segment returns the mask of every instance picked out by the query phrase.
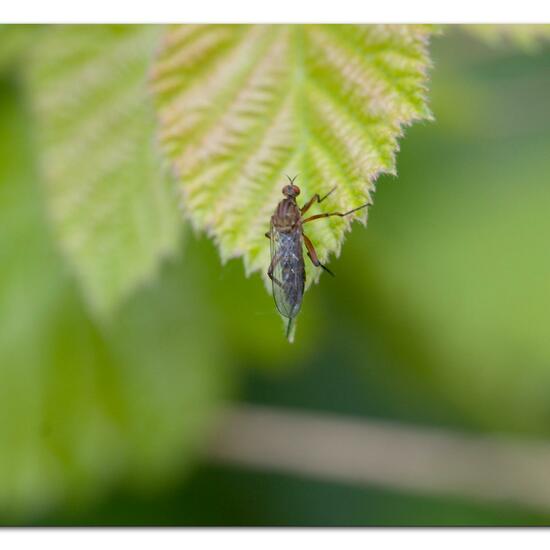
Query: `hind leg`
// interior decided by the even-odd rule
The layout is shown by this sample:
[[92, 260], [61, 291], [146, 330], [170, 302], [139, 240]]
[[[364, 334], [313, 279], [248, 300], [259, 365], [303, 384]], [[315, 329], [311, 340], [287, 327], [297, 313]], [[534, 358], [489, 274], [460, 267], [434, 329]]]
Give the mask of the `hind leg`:
[[318, 258], [314, 247], [310, 239], [304, 234], [303, 235], [304, 241], [307, 251], [308, 256], [312, 262], [316, 267], [320, 267], [334, 277], [334, 273], [321, 263]]
[[282, 288], [284, 288], [282, 284], [278, 279], [273, 276], [273, 273], [274, 269], [280, 258], [279, 256], [275, 255], [272, 259], [269, 267], [267, 273], [268, 277], [276, 284]]

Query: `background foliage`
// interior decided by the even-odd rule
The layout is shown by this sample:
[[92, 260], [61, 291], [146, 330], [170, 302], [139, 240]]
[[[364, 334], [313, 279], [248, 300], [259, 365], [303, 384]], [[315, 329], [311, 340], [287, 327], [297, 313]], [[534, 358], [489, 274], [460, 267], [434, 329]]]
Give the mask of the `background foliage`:
[[73, 267], [88, 302], [97, 314], [105, 315], [142, 282], [153, 277], [163, 257], [176, 251], [180, 230], [179, 216], [173, 187], [162, 166], [154, 142], [154, 111], [147, 84], [149, 69], [161, 29], [153, 26], [73, 26], [48, 27], [39, 38], [39, 47], [33, 49], [29, 70], [29, 95], [36, 125], [36, 132], [49, 210], [56, 238]]
[[[398, 159], [399, 179], [382, 176], [367, 230], [356, 228], [334, 268], [338, 277], [308, 291], [296, 345], [286, 345], [273, 304], [259, 277], [245, 278], [240, 260], [221, 266], [216, 248], [207, 238], [184, 230], [176, 217], [176, 199], [152, 134], [154, 104], [148, 101], [143, 73], [160, 32], [154, 28], [52, 28], [2, 28], [0, 35], [0, 508], [3, 523], [359, 524], [546, 523], [549, 517], [529, 510], [396, 492], [350, 488], [208, 465], [199, 450], [219, 421], [228, 399], [376, 417], [484, 433], [499, 432], [548, 438], [549, 347], [547, 338], [550, 264], [544, 251], [548, 231], [548, 93], [550, 53], [542, 41], [536, 54], [526, 55], [508, 43], [492, 50], [469, 35], [448, 29], [434, 41], [431, 109], [436, 121], [409, 129]], [[110, 168], [100, 178], [95, 171], [98, 158]], [[57, 100], [66, 109], [49, 109]]]
[[94, 322], [85, 307], [72, 278], [60, 260], [44, 220], [29, 133], [30, 124], [15, 84], [3, 81], [1, 91], [0, 204], [2, 209], [0, 302], [2, 315], [0, 354], [2, 369], [0, 424], [0, 509], [9, 518], [18, 513], [26, 515], [49, 509], [53, 504], [82, 500], [101, 493], [112, 483], [157, 484], [179, 471], [212, 411], [226, 391], [226, 367], [221, 358], [217, 338], [210, 339], [217, 329], [194, 281], [202, 276], [191, 260], [167, 264], [158, 280], [126, 303], [105, 329]]

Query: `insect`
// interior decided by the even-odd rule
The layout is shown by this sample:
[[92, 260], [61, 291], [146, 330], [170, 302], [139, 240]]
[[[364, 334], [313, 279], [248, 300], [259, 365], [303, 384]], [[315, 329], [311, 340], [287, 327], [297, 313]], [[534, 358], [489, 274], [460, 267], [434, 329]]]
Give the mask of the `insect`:
[[336, 186], [322, 197], [317, 193], [300, 208], [295, 199], [300, 193], [300, 188], [294, 184], [296, 176], [292, 179], [288, 176], [289, 184], [283, 187], [282, 192], [285, 198], [279, 202], [271, 219], [270, 231], [265, 234], [270, 240], [271, 260], [267, 273], [272, 282], [273, 295], [276, 306], [281, 315], [288, 318], [287, 331], [287, 339], [290, 334], [293, 319], [297, 316], [301, 308], [306, 278], [303, 254], [303, 245], [305, 245], [308, 255], [314, 266], [321, 268], [333, 276], [332, 272], [318, 260], [317, 254], [311, 241], [303, 231], [304, 224], [319, 219], [334, 216], [344, 217], [370, 205], [370, 202], [344, 213], [336, 212], [312, 215], [304, 219], [303, 215], [309, 210], [314, 203], [321, 203], [336, 190]]

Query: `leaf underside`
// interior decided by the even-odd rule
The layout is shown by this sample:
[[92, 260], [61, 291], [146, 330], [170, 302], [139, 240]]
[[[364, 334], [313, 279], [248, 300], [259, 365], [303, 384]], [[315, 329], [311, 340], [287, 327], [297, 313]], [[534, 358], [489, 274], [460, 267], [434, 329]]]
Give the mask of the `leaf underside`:
[[149, 64], [158, 41], [159, 28], [152, 26], [70, 26], [49, 27], [35, 51], [29, 73], [32, 105], [36, 114], [43, 175], [46, 181], [46, 197], [55, 235], [77, 276], [88, 302], [96, 313], [103, 317], [137, 286], [153, 274], [161, 258], [175, 249], [180, 225], [175, 198], [168, 179], [163, 173], [153, 137], [154, 111], [147, 84]]
[[[243, 256], [247, 273], [260, 269], [265, 273], [269, 260], [269, 244], [264, 236], [286, 180], [284, 174], [295, 176], [302, 192], [300, 204], [316, 193], [324, 194], [337, 185], [337, 191], [311, 213], [350, 210], [369, 201], [376, 177], [383, 172], [395, 173], [395, 155], [403, 126], [430, 116], [425, 97], [429, 63], [427, 49], [430, 27], [413, 25], [281, 25], [265, 26], [185, 25], [168, 28], [154, 67], [152, 83], [158, 110], [160, 139], [176, 173], [186, 213], [196, 228], [206, 230], [217, 242], [223, 260]], [[351, 219], [329, 218], [305, 226], [322, 262], [332, 253], [338, 254]], [[354, 216], [366, 223], [366, 210]]]

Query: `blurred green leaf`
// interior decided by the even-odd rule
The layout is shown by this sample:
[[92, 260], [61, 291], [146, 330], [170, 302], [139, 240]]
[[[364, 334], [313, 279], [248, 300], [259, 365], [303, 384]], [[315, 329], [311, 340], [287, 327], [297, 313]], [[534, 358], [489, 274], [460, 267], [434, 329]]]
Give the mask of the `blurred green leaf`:
[[219, 405], [227, 394], [231, 380], [222, 353], [218, 325], [200, 285], [203, 278], [200, 263], [189, 258], [164, 265], [156, 282], [132, 296], [106, 326], [99, 327], [89, 316], [70, 276], [56, 253], [43, 217], [34, 158], [29, 147], [29, 121], [14, 86], [1, 82], [0, 87], [0, 255], [0, 401], [0, 513], [5, 522], [17, 516], [28, 518], [62, 504], [75, 504], [100, 495], [117, 485], [160, 489], [169, 480], [181, 473], [195, 454]]
[[[354, 308], [370, 319], [369, 328], [402, 360], [403, 370], [429, 381], [430, 391], [458, 410], [472, 425], [490, 429], [549, 434], [550, 340], [547, 335], [550, 324], [550, 255], [546, 253], [550, 226], [549, 147], [548, 126], [541, 123], [546, 116], [549, 58], [547, 53], [527, 60], [516, 52], [479, 59], [479, 46], [470, 49], [467, 40], [451, 41], [436, 53], [436, 64], [448, 68], [434, 74], [432, 86], [437, 123], [431, 128], [415, 128], [400, 156], [400, 186], [381, 186], [367, 235], [349, 240], [349, 262], [341, 270], [351, 275], [347, 282], [348, 292], [358, 297]], [[481, 118], [468, 120], [468, 133], [453, 130], [444, 120], [454, 110], [471, 106]], [[461, 105], [448, 91], [448, 81], [469, 89], [468, 105]], [[493, 98], [490, 108], [479, 110], [488, 98]], [[461, 63], [453, 63], [457, 55], [463, 56]]]
[[[177, 173], [185, 208], [195, 227], [206, 230], [217, 242], [223, 260], [242, 255], [247, 273], [260, 269], [266, 278], [269, 250], [264, 234], [286, 178], [282, 174], [299, 175], [298, 182], [306, 199], [315, 193], [326, 194], [335, 184], [339, 188], [323, 205], [323, 211], [345, 211], [365, 204], [374, 188], [374, 181], [380, 172], [395, 172], [395, 154], [403, 126], [430, 116], [425, 100], [428, 65], [427, 43], [431, 32], [430, 27], [413, 25], [379, 26], [297, 25], [207, 26], [184, 25], [169, 28], [154, 68], [153, 84], [159, 111], [161, 141]], [[307, 228], [322, 261], [331, 253], [339, 253], [345, 231], [350, 229], [351, 220], [330, 218]], [[318, 270], [311, 270], [308, 281], [318, 277]], [[366, 222], [366, 212], [356, 216]]]
[[29, 73], [30, 95], [35, 115], [48, 207], [56, 238], [77, 275], [87, 301], [97, 314], [107, 315], [140, 284], [153, 278], [161, 260], [176, 251], [180, 224], [171, 183], [161, 167], [153, 137], [154, 117], [147, 91], [147, 78], [150, 59], [157, 43], [159, 29], [154, 26], [49, 26], [35, 49]]
[[508, 44], [517, 46], [527, 51], [533, 51], [539, 48], [542, 42], [550, 40], [550, 25], [546, 24], [474, 24], [463, 26], [467, 31], [478, 38], [492, 45], [503, 45]]

